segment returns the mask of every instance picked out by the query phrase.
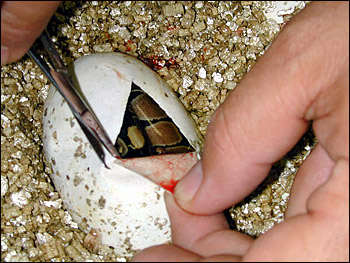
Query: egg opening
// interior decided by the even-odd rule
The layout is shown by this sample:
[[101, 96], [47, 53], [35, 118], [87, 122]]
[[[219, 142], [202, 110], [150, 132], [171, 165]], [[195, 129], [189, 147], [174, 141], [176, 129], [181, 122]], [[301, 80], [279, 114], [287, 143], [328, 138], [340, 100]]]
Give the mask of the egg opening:
[[115, 143], [115, 146], [121, 158], [128, 158], [143, 157], [164, 154], [192, 152], [195, 151], [188, 141], [171, 119], [160, 106], [137, 85], [133, 81], [125, 112], [122, 127]]

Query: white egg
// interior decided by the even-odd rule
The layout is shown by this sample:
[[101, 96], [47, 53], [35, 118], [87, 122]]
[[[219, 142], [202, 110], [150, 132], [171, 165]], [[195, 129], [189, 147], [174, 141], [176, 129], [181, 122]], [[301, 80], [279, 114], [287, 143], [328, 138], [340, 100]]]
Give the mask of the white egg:
[[188, 153], [159, 155], [155, 156], [129, 159], [115, 159], [105, 150], [106, 162], [110, 169], [106, 168], [95, 153], [74, 117], [67, 104], [55, 88], [51, 87], [45, 106], [43, 122], [44, 138], [44, 151], [47, 160], [51, 162], [53, 170], [51, 177], [66, 207], [70, 212], [74, 220], [79, 223], [83, 220], [88, 224], [88, 230], [93, 229], [102, 235], [102, 243], [115, 247], [117, 253], [126, 256], [131, 256], [135, 250], [171, 241], [170, 223], [163, 198], [164, 189], [160, 185], [169, 190], [193, 165], [197, 160], [197, 153], [201, 152], [202, 138], [196, 127], [195, 123], [176, 96], [164, 81], [146, 65], [135, 58], [121, 53], [101, 53], [82, 57], [75, 62], [72, 69], [83, 93], [111, 139], [114, 143], [120, 132], [128, 99], [132, 81], [151, 97], [167, 114], [177, 126], [196, 152]]

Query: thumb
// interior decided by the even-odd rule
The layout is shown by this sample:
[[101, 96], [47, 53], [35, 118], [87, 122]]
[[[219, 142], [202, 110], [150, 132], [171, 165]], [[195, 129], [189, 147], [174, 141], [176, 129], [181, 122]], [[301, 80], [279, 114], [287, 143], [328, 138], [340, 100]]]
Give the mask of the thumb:
[[[346, 45], [332, 42], [334, 38], [338, 40], [342, 29], [343, 19], [338, 20], [333, 17], [345, 17], [339, 15], [347, 8], [337, 3], [321, 3], [314, 2], [309, 5], [288, 23], [272, 44], [267, 52], [259, 60], [222, 105], [218, 109], [208, 127], [202, 159], [177, 185], [174, 192], [177, 203], [184, 209], [192, 213], [211, 214], [221, 211], [240, 201], [254, 190], [263, 180], [271, 168], [272, 164], [284, 156], [297, 142], [306, 130], [308, 124], [305, 115], [311, 104], [324, 89], [330, 87], [334, 80], [335, 75], [329, 74], [333, 67], [337, 68], [338, 59], [333, 58], [342, 58]], [[332, 12], [325, 12], [325, 4], [329, 7]], [[318, 41], [320, 35], [325, 36], [323, 42]], [[333, 52], [334, 44], [339, 48]], [[340, 28], [339, 32], [333, 28]], [[326, 55], [332, 53], [332, 57]]]
[[1, 65], [4, 65], [8, 63], [13, 62], [21, 58], [29, 49], [35, 40], [41, 33], [44, 30], [56, 9], [61, 2], [59, 1], [5, 1], [1, 3]]

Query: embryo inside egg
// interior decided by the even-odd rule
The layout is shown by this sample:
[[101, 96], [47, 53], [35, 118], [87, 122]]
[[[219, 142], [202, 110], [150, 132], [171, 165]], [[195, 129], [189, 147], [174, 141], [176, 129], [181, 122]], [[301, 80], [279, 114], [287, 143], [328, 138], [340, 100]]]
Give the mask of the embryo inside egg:
[[143, 157], [168, 153], [182, 153], [195, 151], [171, 119], [150, 96], [142, 90], [139, 86], [132, 82], [132, 86], [127, 105], [121, 130], [116, 140], [115, 145], [121, 158], [126, 158]]

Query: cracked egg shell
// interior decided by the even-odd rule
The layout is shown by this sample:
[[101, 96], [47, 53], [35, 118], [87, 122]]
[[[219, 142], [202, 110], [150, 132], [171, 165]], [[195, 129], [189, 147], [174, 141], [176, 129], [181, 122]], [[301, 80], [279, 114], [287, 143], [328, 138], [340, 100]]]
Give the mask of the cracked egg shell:
[[140, 249], [170, 241], [171, 237], [170, 224], [163, 197], [164, 189], [172, 190], [176, 183], [194, 164], [198, 160], [196, 153], [201, 152], [202, 138], [198, 131], [194, 122], [174, 93], [168, 86], [156, 73], [143, 63], [135, 58], [121, 53], [100, 53], [85, 56], [75, 61], [71, 70], [79, 85], [81, 90], [111, 139], [114, 143], [121, 129], [129, 95], [133, 83], [142, 88], [166, 113], [173, 121], [196, 152], [160, 155], [148, 157], [125, 159], [115, 159], [105, 150], [106, 162], [110, 169], [106, 169], [92, 148], [73, 115], [64, 99], [55, 88], [51, 86], [44, 108], [43, 126], [44, 140], [44, 150], [46, 159], [51, 162], [52, 170], [51, 178], [65, 205], [77, 223], [86, 222], [87, 226], [86, 231], [93, 229], [102, 235], [101, 243], [116, 247], [116, 252], [124, 256], [132, 256], [134, 251]]

